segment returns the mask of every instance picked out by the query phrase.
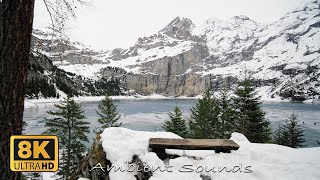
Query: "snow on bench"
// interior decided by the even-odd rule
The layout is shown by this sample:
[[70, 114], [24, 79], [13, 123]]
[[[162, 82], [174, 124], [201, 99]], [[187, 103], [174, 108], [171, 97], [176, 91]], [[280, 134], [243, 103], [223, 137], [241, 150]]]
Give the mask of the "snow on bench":
[[230, 153], [232, 149], [233, 150], [238, 150], [240, 146], [232, 140], [228, 139], [181, 139], [161, 138], [150, 138], [149, 141], [149, 148], [158, 155], [159, 158], [163, 160], [163, 159], [167, 158], [167, 153], [166, 155], [165, 149], [173, 149], [192, 150], [213, 150], [217, 153], [223, 152], [224, 153]]

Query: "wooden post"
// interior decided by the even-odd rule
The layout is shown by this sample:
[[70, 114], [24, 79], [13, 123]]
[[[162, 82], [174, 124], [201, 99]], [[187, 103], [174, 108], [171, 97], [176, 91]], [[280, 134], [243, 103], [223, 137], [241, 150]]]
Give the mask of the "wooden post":
[[166, 159], [168, 156], [166, 153], [165, 149], [161, 148], [151, 148], [151, 151], [156, 153], [158, 157], [162, 160]]

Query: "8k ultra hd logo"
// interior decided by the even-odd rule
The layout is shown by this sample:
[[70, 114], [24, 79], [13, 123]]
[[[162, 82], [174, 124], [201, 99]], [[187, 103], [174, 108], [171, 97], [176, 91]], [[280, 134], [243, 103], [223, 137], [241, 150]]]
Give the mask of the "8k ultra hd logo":
[[44, 135], [40, 136], [28, 135], [19, 135], [15, 136], [11, 136], [10, 147], [10, 167], [12, 171], [33, 172], [37, 171], [38, 172], [52, 172], [58, 170], [58, 140], [57, 136], [48, 136]]

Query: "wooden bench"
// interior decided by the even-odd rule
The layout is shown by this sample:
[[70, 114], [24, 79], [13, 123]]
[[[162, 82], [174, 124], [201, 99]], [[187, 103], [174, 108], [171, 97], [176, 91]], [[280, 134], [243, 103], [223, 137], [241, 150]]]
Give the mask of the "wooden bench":
[[161, 160], [165, 159], [168, 157], [165, 151], [165, 149], [173, 149], [192, 150], [213, 150], [217, 153], [230, 153], [232, 149], [233, 150], [238, 150], [240, 146], [232, 140], [228, 139], [181, 139], [161, 138], [150, 138], [149, 141], [149, 148], [151, 148], [151, 151], [156, 153]]

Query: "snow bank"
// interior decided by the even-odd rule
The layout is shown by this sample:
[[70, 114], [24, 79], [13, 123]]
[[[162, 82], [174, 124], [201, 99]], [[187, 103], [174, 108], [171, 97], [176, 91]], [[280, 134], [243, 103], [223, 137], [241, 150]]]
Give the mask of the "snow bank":
[[[167, 150], [167, 153], [183, 155], [180, 158], [172, 159], [168, 162], [163, 162], [157, 157], [155, 153], [148, 151], [148, 142], [149, 138], [159, 137], [166, 138], [181, 138], [173, 133], [163, 132], [151, 132], [135, 131], [123, 128], [107, 128], [101, 135], [102, 146], [107, 155], [107, 157], [115, 167], [122, 167], [126, 168], [131, 161], [133, 155], [138, 155], [141, 160], [153, 170], [158, 167], [164, 171], [162, 172], [158, 169], [154, 171], [150, 180], [202, 180], [201, 176], [208, 176], [212, 179], [227, 180], [233, 179], [242, 180], [248, 180], [293, 179], [314, 180], [319, 179], [320, 175], [320, 148], [314, 148], [294, 149], [278, 145], [250, 143], [242, 134], [237, 133], [233, 133], [231, 138], [240, 145], [240, 150], [227, 154], [217, 154], [212, 151], [194, 151], [172, 150]], [[123, 171], [114, 172], [113, 169], [110, 173], [111, 180], [135, 180], [135, 172]]]
[[[137, 94], [138, 95], [126, 96], [111, 96], [112, 99], [117, 100], [141, 100], [158, 99], [171, 99], [174, 97], [169, 97], [157, 94], [152, 94], [148, 96], [144, 96]], [[85, 96], [83, 97], [79, 96], [81, 97], [76, 97], [73, 99], [80, 101], [98, 101], [102, 100], [105, 96]]]
[[[194, 97], [178, 96], [180, 97], [165, 96], [158, 94], [152, 94], [148, 96], [137, 95], [131, 96], [111, 96], [112, 99], [117, 100], [152, 100], [171, 99], [197, 99], [203, 97], [200, 95]], [[50, 98], [46, 99], [45, 98], [41, 98], [39, 99], [26, 99], [25, 102], [25, 108], [32, 108], [40, 106], [38, 105], [52, 104], [59, 103], [63, 98], [58, 99], [54, 98]], [[77, 97], [73, 97], [74, 100], [78, 102], [84, 102], [101, 101], [106, 96], [79, 96]]]
[[[175, 97], [171, 96], [165, 96], [158, 94], [150, 94], [152, 95], [144, 96], [140, 95], [128, 96], [111, 96], [112, 99], [117, 100], [153, 100], [174, 99], [197, 99], [202, 98], [202, 95], [198, 95], [194, 97], [180, 96]], [[41, 98], [39, 99], [26, 99], [25, 102], [24, 108], [34, 108], [38, 107], [42, 105], [47, 105], [51, 104], [52, 105], [60, 102], [63, 98], [58, 99], [54, 98], [50, 98], [46, 99], [45, 98]], [[268, 97], [267, 93], [265, 92], [269, 90], [266, 88], [258, 88], [257, 92], [259, 96], [262, 96], [261, 100], [264, 102], [290, 102], [290, 100], [286, 99], [282, 99], [279, 97], [272, 98]], [[73, 97], [74, 100], [78, 102], [87, 102], [100, 101], [105, 98], [103, 97], [105, 96], [81, 96], [77, 97]], [[318, 101], [308, 100], [307, 101], [303, 101], [303, 103], [319, 103]]]
[[25, 100], [24, 104], [24, 108], [32, 108], [36, 107], [36, 105], [28, 100]]
[[39, 99], [25, 99], [24, 103], [24, 107], [25, 109], [30, 108], [36, 108], [44, 106], [53, 106], [55, 104], [59, 103], [62, 99], [63, 98], [59, 99], [53, 98], [44, 99], [46, 98], [41, 98]]

